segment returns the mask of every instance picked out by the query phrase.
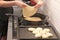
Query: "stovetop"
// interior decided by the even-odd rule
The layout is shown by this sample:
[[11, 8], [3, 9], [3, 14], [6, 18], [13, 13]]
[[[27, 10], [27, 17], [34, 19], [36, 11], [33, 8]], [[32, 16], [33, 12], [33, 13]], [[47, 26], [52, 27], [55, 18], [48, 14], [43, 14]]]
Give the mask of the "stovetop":
[[[33, 24], [24, 21], [24, 20], [21, 19], [21, 20], [18, 20], [18, 22], [17, 22], [18, 25], [17, 26], [18, 26], [17, 30], [15, 30], [15, 32], [12, 34], [16, 36], [13, 36], [14, 38], [20, 39], [20, 28], [28, 28], [28, 27], [48, 27], [49, 28], [50, 27], [50, 28], [53, 28], [53, 30], [56, 33], [57, 31], [55, 31], [57, 29], [53, 28], [53, 25], [52, 26], [50, 22], [47, 21], [44, 22], [44, 24], [36, 24], [36, 25], [33, 25]], [[56, 35], [57, 35], [57, 34]], [[58, 37], [57, 38], [58, 38]]]

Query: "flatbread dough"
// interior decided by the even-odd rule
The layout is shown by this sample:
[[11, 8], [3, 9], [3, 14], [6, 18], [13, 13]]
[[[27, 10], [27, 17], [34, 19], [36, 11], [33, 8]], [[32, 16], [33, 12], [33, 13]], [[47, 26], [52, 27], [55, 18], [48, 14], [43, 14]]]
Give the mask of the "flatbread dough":
[[36, 29], [34, 28], [28, 28], [29, 31], [34, 31]]
[[[51, 33], [50, 32], [46, 32], [47, 30], [51, 30], [47, 28], [42, 28], [38, 27], [36, 28], [28, 28], [28, 30], [32, 32], [35, 36], [37, 38], [44, 38], [42, 39], [47, 38], [49, 38], [55, 36]], [[45, 31], [44, 31], [44, 30], [45, 30]]]
[[34, 8], [34, 6], [32, 6], [26, 5], [28, 6], [22, 9], [23, 11], [23, 16], [25, 17], [29, 17], [33, 15], [37, 12], [38, 8]]
[[25, 20], [32, 21], [41, 21], [41, 18], [37, 17], [26, 17]]

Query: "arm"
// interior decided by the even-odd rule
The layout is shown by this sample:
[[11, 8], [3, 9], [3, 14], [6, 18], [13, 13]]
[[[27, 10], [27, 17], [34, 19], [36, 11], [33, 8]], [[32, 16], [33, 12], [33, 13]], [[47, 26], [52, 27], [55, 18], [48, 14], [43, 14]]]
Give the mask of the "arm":
[[37, 3], [42, 0], [30, 0], [33, 1], [36, 3]]
[[13, 1], [0, 1], [0, 7], [6, 7], [15, 6], [15, 2]]
[[27, 5], [23, 3], [24, 2], [16, 1], [0, 1], [0, 7], [9, 7], [14, 6], [25, 7]]

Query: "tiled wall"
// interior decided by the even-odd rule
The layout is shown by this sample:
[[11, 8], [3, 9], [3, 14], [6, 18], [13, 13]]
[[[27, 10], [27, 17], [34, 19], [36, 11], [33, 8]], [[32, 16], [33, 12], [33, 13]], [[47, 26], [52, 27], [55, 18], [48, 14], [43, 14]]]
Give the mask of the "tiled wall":
[[48, 15], [50, 18], [50, 20], [57, 29], [59, 32], [60, 30], [60, 0], [45, 0], [45, 7], [44, 11], [45, 9], [44, 13]]

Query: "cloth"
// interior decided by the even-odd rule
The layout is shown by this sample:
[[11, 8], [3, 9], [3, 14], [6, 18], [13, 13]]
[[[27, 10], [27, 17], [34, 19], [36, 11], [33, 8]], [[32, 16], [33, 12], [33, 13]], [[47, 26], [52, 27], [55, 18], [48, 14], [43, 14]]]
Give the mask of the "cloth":
[[[36, 4], [34, 1], [30, 0], [23, 0], [25, 3], [31, 6], [37, 5]], [[28, 2], [29, 1], [31, 2]]]
[[8, 18], [10, 18], [6, 15], [4, 14], [9, 13], [13, 13], [13, 8], [11, 7], [6, 8], [0, 7], [0, 39], [2, 36], [6, 36], [7, 35], [8, 25]]
[[36, 3], [35, 2], [31, 0], [31, 2], [30, 0], [31, 5], [36, 5]]

